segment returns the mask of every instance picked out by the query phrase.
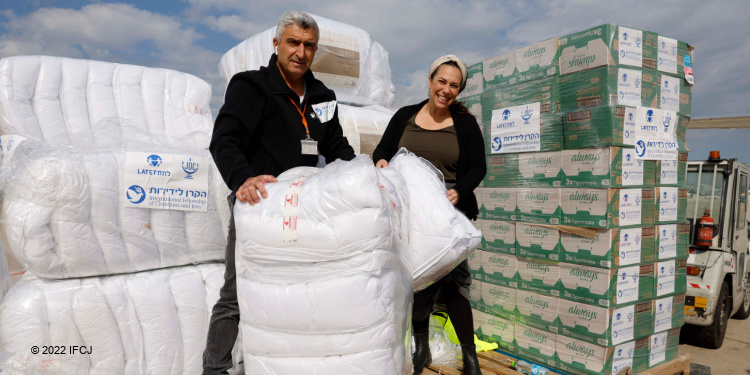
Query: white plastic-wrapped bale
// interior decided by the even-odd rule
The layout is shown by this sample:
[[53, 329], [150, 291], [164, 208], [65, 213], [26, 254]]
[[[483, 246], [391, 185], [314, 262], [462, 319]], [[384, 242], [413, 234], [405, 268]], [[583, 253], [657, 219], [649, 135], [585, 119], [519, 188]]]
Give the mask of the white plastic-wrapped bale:
[[268, 197], [255, 206], [238, 203], [235, 207], [237, 234], [237, 277], [242, 336], [254, 338], [243, 342], [244, 366], [248, 373], [276, 375], [301, 373], [336, 374], [403, 374], [405, 369], [406, 348], [412, 293], [411, 278], [401, 262], [398, 252], [398, 233], [403, 233], [395, 219], [400, 217], [401, 199], [385, 192], [392, 183], [376, 170], [368, 157], [360, 156], [352, 161], [336, 161], [322, 169], [296, 168], [279, 175], [277, 183], [267, 185]]
[[[0, 369], [3, 373], [22, 374], [42, 374], [52, 366], [57, 369], [56, 374], [192, 374], [201, 372], [203, 351], [213, 304], [218, 299], [219, 287], [223, 282], [223, 264], [203, 264], [134, 274], [70, 280], [46, 280], [27, 274], [13, 287], [0, 307]], [[240, 358], [237, 354], [241, 345], [238, 339], [233, 358]], [[50, 345], [56, 353], [46, 354]], [[33, 353], [33, 348], [39, 348], [39, 353]], [[235, 372], [242, 366], [235, 364]]]
[[371, 157], [395, 111], [389, 109], [381, 106], [356, 107], [342, 104], [338, 104], [338, 112], [339, 120], [343, 130], [343, 135], [347, 138], [349, 143], [354, 149], [355, 153], [367, 154]]
[[[91, 138], [76, 137], [65, 147], [51, 146], [32, 139], [22, 141], [0, 169], [0, 188], [3, 192], [2, 215], [0, 219], [0, 231], [7, 242], [6, 248], [29, 270], [39, 276], [51, 278], [83, 277], [140, 271], [224, 259], [229, 212], [225, 197], [229, 192], [214, 166], [208, 151], [173, 148], [163, 137], [161, 143], [148, 134], [137, 140], [124, 140], [118, 130], [126, 133], [131, 129], [105, 120], [102, 129], [94, 129]], [[181, 189], [147, 188], [138, 185], [142, 194], [137, 197], [131, 181], [133, 177], [156, 182], [156, 173], [172, 180], [187, 178], [179, 164], [166, 162], [178, 156], [187, 160], [202, 158], [201, 168], [206, 170], [207, 189], [197, 198]], [[202, 209], [194, 211], [177, 210], [165, 203], [164, 198], [203, 202]], [[161, 155], [158, 168], [149, 163], [148, 156]]]
[[[313, 15], [320, 29], [319, 44], [311, 69], [318, 79], [335, 91], [339, 102], [361, 106], [374, 105], [381, 105], [389, 108], [393, 107], [395, 98], [395, 88], [392, 82], [388, 53], [379, 43], [371, 39], [369, 33], [357, 27], [315, 15]], [[221, 59], [219, 65], [219, 73], [228, 83], [233, 75], [248, 70], [255, 70], [267, 65], [274, 51], [272, 41], [276, 34], [276, 25], [269, 29], [253, 36], [229, 50]]]

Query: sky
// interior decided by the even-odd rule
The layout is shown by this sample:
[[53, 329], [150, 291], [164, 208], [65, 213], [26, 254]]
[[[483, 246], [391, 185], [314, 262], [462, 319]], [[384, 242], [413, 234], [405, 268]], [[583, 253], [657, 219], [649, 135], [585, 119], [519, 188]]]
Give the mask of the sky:
[[[426, 96], [426, 76], [430, 63], [440, 56], [451, 52], [469, 64], [554, 37], [558, 37], [605, 23], [613, 23], [651, 31], [684, 41], [694, 46], [694, 73], [693, 118], [720, 117], [750, 115], [750, 76], [746, 69], [750, 60], [750, 7], [745, 0], [655, 0], [639, 1], [552, 0], [481, 1], [461, 0], [294, 1], [236, 0], [160, 0], [119, 2], [70, 0], [0, 0], [0, 58], [15, 55], [51, 55], [175, 69], [196, 75], [212, 85], [211, 111], [215, 118], [223, 101], [225, 82], [219, 75], [218, 63], [222, 55], [243, 40], [274, 26], [282, 14], [289, 10], [302, 10], [364, 29], [388, 51], [396, 95], [396, 107], [420, 101]], [[693, 151], [690, 159], [703, 159], [710, 149], [721, 148], [723, 157], [735, 157], [750, 164], [750, 130], [696, 130], [688, 130], [688, 145]]]

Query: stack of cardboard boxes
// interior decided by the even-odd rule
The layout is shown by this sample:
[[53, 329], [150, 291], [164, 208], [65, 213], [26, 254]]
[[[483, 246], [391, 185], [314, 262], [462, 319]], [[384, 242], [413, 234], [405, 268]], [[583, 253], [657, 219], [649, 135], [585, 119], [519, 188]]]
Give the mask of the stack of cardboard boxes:
[[[462, 99], [482, 123], [489, 172], [477, 192], [480, 208], [481, 245], [469, 262], [474, 280], [471, 296], [477, 335], [523, 357], [572, 374], [613, 374], [627, 366], [639, 372], [675, 358], [682, 326], [689, 227], [686, 223], [685, 165], [687, 157], [685, 134], [690, 116], [692, 65], [689, 45], [646, 31], [609, 24], [544, 42], [484, 61], [469, 68], [472, 91]], [[480, 94], [477, 83], [481, 74], [483, 82]]]

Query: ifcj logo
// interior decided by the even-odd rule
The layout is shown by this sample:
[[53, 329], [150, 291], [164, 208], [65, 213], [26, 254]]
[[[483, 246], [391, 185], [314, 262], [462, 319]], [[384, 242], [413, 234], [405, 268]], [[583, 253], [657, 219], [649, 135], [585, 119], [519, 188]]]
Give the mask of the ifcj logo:
[[660, 56], [658, 59], [658, 65], [661, 66], [663, 65], [663, 60]]
[[134, 204], [138, 204], [142, 203], [145, 199], [146, 195], [144, 190], [141, 186], [137, 185], [132, 185], [127, 189], [126, 193], [126, 197], [130, 202]]
[[623, 91], [619, 91], [619, 97], [620, 99], [624, 99], [625, 95]]
[[646, 151], [646, 145], [644, 141], [643, 140], [639, 140], [636, 144], [635, 150], [637, 155], [637, 156], [642, 157], [645, 155]]
[[623, 58], [625, 57], [625, 50], [621, 50], [620, 53], [620, 57]]
[[159, 167], [162, 163], [162, 158], [159, 156], [155, 154], [153, 154], [147, 157], [147, 163], [153, 167]]
[[654, 119], [654, 111], [650, 109], [646, 112], [647, 117], [647, 121], [648, 123], [652, 123]]
[[502, 141], [500, 137], [494, 137], [491, 144], [492, 150], [497, 151], [498, 151], [501, 149], [502, 145]]
[[503, 121], [504, 120], [508, 120], [510, 118], [511, 114], [510, 110], [506, 109], [505, 109], [502, 114]]
[[191, 157], [187, 162], [183, 161], [182, 163], [182, 167], [183, 171], [187, 174], [185, 178], [188, 179], [193, 179], [192, 174], [196, 173], [197, 172], [199, 167], [199, 163], [195, 162], [192, 162], [192, 161]]

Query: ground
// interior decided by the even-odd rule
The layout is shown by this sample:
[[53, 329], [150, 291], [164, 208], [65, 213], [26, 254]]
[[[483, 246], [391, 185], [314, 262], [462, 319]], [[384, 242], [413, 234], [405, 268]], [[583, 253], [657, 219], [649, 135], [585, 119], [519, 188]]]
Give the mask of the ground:
[[724, 374], [735, 374], [739, 375], [750, 374], [750, 319], [744, 320], [729, 319], [726, 336], [722, 347], [716, 350], [697, 347], [690, 337], [681, 337], [679, 349], [679, 353], [690, 353], [692, 357], [692, 362], [711, 367], [711, 374], [719, 375]]

